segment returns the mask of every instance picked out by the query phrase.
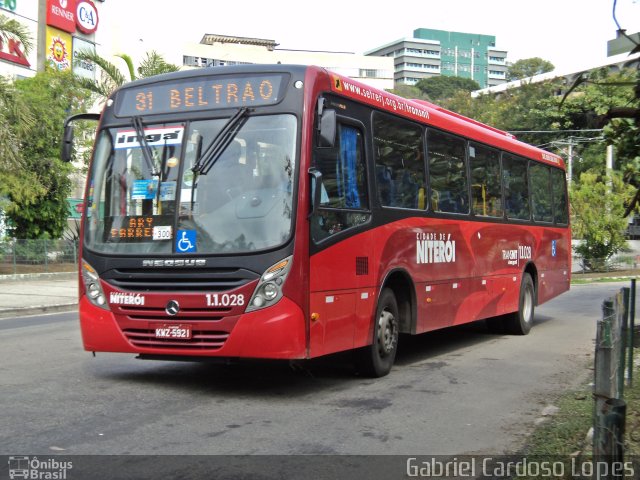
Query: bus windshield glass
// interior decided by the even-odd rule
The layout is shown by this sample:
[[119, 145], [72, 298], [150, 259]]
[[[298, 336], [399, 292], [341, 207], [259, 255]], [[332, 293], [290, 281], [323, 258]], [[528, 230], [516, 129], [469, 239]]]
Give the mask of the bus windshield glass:
[[[286, 242], [292, 235], [293, 188], [295, 183], [296, 119], [292, 114], [246, 116], [223, 144], [223, 150], [212, 157], [207, 151], [228, 123], [229, 118], [141, 125], [138, 118], [133, 126], [103, 129], [97, 140], [92, 169], [90, 173], [85, 238], [85, 246], [95, 252], [126, 254], [220, 254], [243, 253], [276, 247]], [[209, 164], [206, 169], [199, 168], [203, 160]], [[143, 129], [145, 134], [142, 140], [139, 134]]]

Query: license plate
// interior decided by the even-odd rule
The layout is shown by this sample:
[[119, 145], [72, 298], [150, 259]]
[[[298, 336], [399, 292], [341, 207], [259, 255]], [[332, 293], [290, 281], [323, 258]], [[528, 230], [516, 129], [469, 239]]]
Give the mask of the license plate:
[[155, 338], [174, 339], [191, 339], [192, 336], [191, 325], [161, 325], [159, 326], [155, 326]]

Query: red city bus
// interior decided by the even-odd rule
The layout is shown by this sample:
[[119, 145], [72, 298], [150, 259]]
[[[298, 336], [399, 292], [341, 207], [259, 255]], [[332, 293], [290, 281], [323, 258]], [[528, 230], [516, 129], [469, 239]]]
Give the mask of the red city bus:
[[[87, 182], [82, 228], [79, 313], [84, 348], [88, 351], [127, 352], [149, 359], [202, 359], [206, 357], [281, 359], [307, 359], [354, 349], [360, 372], [373, 376], [387, 375], [394, 361], [400, 333], [414, 334], [485, 319], [492, 330], [526, 335], [532, 326], [535, 307], [569, 289], [571, 248], [564, 163], [559, 156], [525, 144], [506, 133], [425, 102], [407, 100], [315, 66], [247, 65], [180, 72], [132, 82], [111, 95], [101, 115]], [[71, 123], [77, 116], [66, 121], [63, 158], [69, 159], [73, 138]]]

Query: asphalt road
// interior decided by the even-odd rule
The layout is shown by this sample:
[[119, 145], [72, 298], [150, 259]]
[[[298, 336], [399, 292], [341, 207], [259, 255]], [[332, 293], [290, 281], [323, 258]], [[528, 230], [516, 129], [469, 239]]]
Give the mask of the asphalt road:
[[355, 377], [345, 354], [293, 368], [283, 362], [254, 362], [226, 365], [141, 361], [130, 355], [98, 353], [96, 359], [82, 350], [76, 312], [0, 320], [0, 408], [3, 416], [0, 438], [0, 455], [163, 454], [268, 454], [334, 454], [461, 455], [467, 453], [499, 454], [519, 451], [537, 419], [560, 391], [574, 385], [585, 385], [590, 381], [595, 323], [601, 314], [601, 302], [628, 283], [577, 285], [568, 293], [538, 308], [532, 333], [524, 337], [493, 335], [480, 323], [413, 337], [402, 337], [396, 365], [389, 376], [377, 380]]

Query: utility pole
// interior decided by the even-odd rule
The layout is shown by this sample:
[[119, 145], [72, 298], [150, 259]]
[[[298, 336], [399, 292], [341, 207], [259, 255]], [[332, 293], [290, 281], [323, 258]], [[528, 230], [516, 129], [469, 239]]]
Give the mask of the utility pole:
[[606, 166], [607, 172], [607, 174], [609, 177], [613, 169], [614, 154], [613, 145], [607, 145]]
[[606, 181], [608, 189], [608, 193], [611, 194], [613, 187], [613, 170], [614, 154], [613, 145], [609, 144], [606, 150]]
[[573, 137], [569, 137], [568, 148], [568, 169], [567, 182], [569, 187], [571, 186], [572, 180], [572, 173], [573, 151]]

